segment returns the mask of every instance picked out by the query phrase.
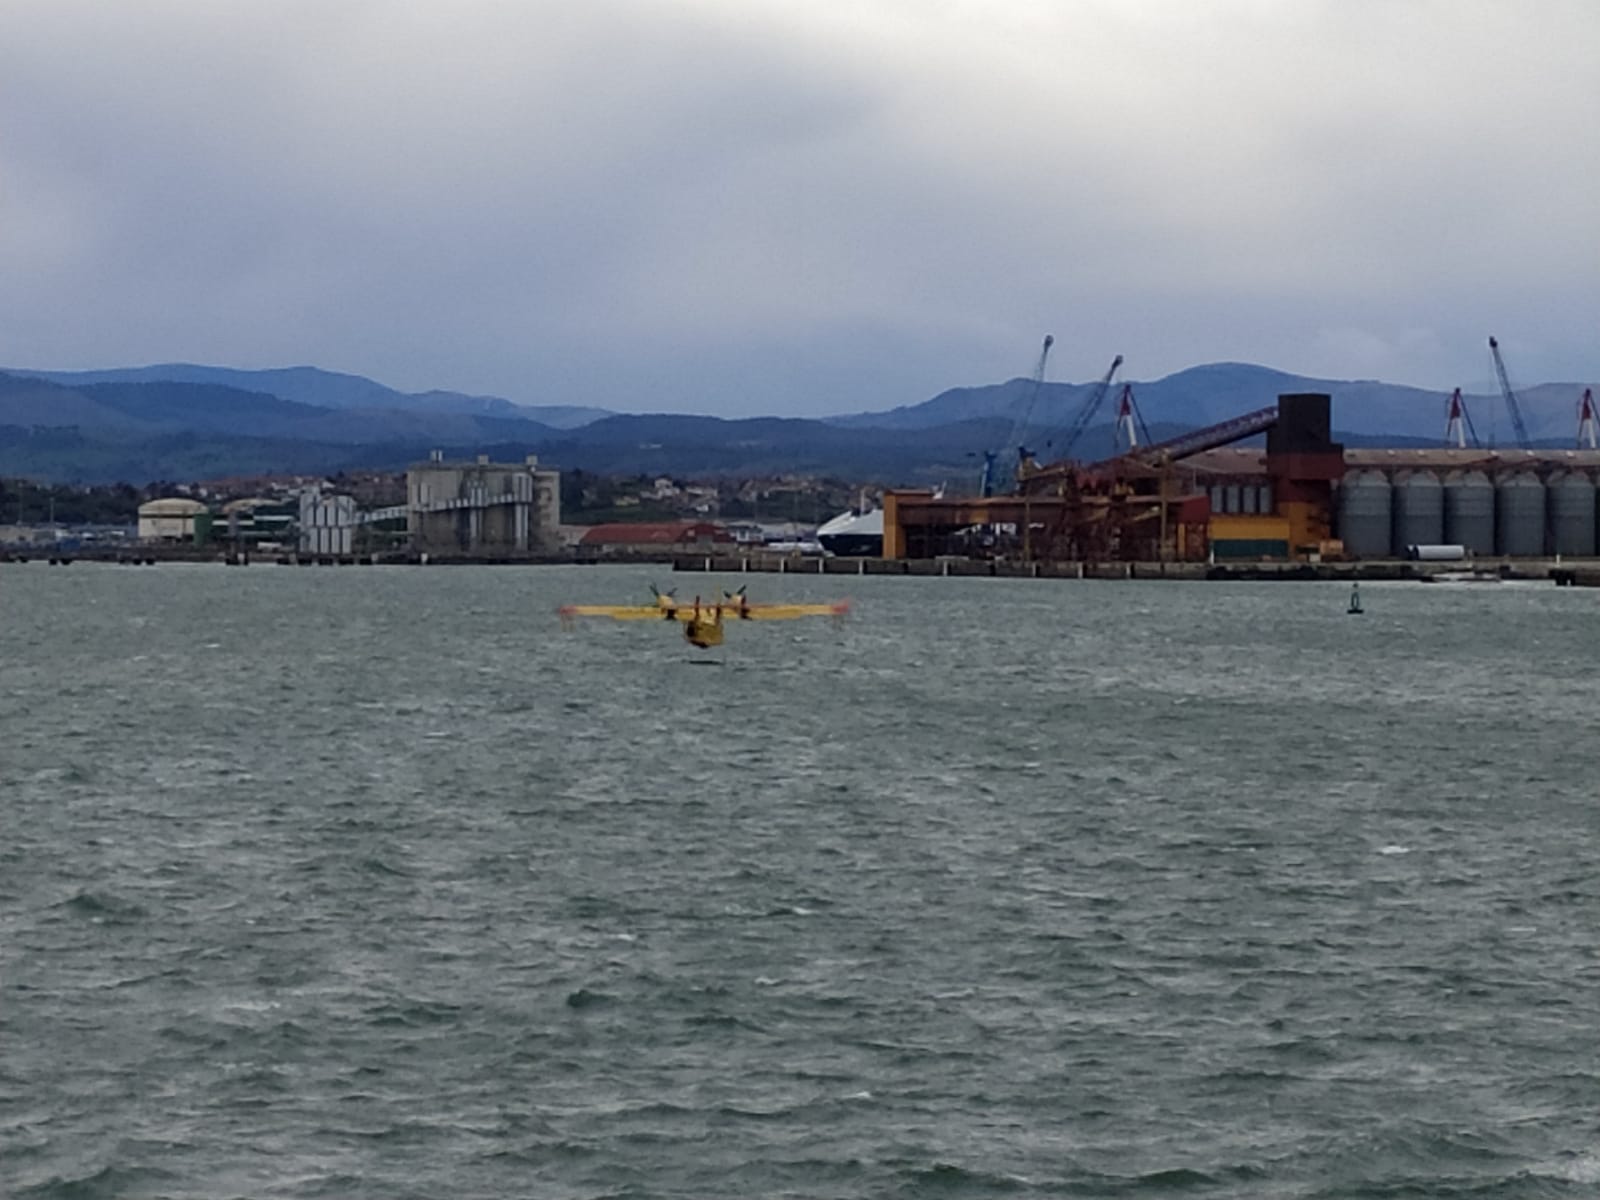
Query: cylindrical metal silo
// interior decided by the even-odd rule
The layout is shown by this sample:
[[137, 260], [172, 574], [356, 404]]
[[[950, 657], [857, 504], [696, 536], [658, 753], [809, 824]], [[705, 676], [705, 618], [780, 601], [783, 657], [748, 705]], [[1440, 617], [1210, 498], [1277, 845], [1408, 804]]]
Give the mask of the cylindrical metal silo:
[[1222, 513], [1226, 511], [1224, 502], [1225, 490], [1221, 484], [1214, 484], [1209, 489], [1209, 496], [1212, 513]]
[[1506, 556], [1534, 557], [1545, 553], [1545, 487], [1538, 477], [1528, 472], [1517, 472], [1501, 477], [1496, 484], [1496, 553]]
[[1490, 555], [1495, 554], [1495, 493], [1492, 485], [1481, 471], [1472, 470], [1450, 474], [1444, 482], [1444, 542], [1463, 545], [1473, 554]]
[[1340, 486], [1338, 507], [1339, 531], [1346, 552], [1355, 557], [1384, 558], [1392, 556], [1391, 525], [1391, 489], [1389, 481], [1380, 471], [1362, 470], [1345, 476]]
[[1276, 512], [1274, 500], [1273, 484], [1267, 483], [1258, 486], [1259, 495], [1258, 502], [1259, 511], [1264, 514], [1272, 514]]
[[1558, 554], [1581, 557], [1592, 557], [1596, 551], [1596, 497], [1594, 482], [1582, 472], [1570, 471], [1557, 476], [1549, 485], [1547, 499], [1553, 551]]
[[1258, 488], [1253, 485], [1243, 485], [1241, 489], [1241, 512], [1248, 514], [1257, 514]]
[[1399, 553], [1411, 545], [1431, 545], [1444, 543], [1444, 507], [1443, 488], [1437, 476], [1429, 471], [1413, 471], [1407, 473], [1395, 482], [1393, 490], [1394, 545]]
[[1224, 512], [1235, 514], [1242, 512], [1240, 484], [1228, 484], [1225, 488]]

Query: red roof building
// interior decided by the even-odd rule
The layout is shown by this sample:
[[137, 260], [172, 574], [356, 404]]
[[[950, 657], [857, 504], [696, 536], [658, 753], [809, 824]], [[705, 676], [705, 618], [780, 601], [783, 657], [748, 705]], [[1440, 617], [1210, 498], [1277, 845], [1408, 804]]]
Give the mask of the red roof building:
[[616, 523], [597, 525], [587, 530], [578, 542], [580, 550], [598, 554], [619, 553], [692, 551], [736, 543], [734, 536], [723, 526], [707, 522], [656, 522], [652, 523]]

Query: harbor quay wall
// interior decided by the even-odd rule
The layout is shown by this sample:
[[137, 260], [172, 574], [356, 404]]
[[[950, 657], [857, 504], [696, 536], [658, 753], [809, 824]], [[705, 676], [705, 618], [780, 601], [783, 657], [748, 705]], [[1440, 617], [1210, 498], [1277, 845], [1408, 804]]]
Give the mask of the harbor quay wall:
[[621, 561], [601, 561], [550, 554], [433, 556], [415, 553], [382, 553], [353, 556], [294, 554], [247, 554], [178, 546], [154, 546], [63, 552], [41, 546], [0, 550], [0, 562], [69, 565], [76, 561], [140, 566], [168, 563], [301, 566], [420, 566], [659, 565], [683, 572], [790, 574], [817, 576], [971, 577], [1105, 580], [1236, 581], [1417, 581], [1469, 571], [1478, 576], [1492, 574], [1508, 580], [1551, 580], [1561, 585], [1600, 586], [1600, 558], [1473, 558], [1469, 563], [1374, 559], [1315, 563], [1271, 561], [1214, 563], [1192, 562], [998, 562], [965, 558], [899, 559], [743, 554], [640, 554]]
[[1600, 579], [1600, 559], [1477, 558], [1467, 562], [1420, 562], [1408, 560], [1364, 560], [1316, 563], [1271, 561], [1219, 563], [1189, 562], [998, 562], [964, 558], [908, 559], [735, 555], [681, 555], [673, 560], [673, 570], [689, 572], [827, 575], [1125, 580], [1404, 581], [1417, 581], [1468, 570], [1478, 575], [1495, 574], [1505, 579], [1583, 581], [1590, 577]]
[[[139, 565], [170, 563], [242, 565], [325, 566], [420, 565], [553, 565], [587, 561], [565, 553], [543, 553], [539, 552], [430, 554], [411, 551], [397, 551], [351, 554], [241, 550], [227, 548], [153, 544], [111, 548], [79, 548], [68, 551], [44, 546], [9, 547], [0, 549], [0, 563], [46, 562], [51, 563], [93, 562]], [[672, 557], [663, 553], [647, 561], [670, 566]]]

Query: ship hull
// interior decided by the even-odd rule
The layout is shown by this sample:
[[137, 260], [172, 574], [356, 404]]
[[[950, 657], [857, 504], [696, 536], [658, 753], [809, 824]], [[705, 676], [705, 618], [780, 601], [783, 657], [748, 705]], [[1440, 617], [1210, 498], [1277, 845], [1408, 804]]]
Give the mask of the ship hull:
[[836, 556], [855, 557], [878, 557], [882, 555], [883, 539], [882, 534], [846, 533], [840, 534], [819, 536], [818, 540], [825, 552]]
[[881, 510], [872, 510], [864, 513], [846, 512], [824, 524], [818, 531], [816, 539], [826, 553], [838, 556], [878, 557], [882, 555], [883, 539], [883, 516]]

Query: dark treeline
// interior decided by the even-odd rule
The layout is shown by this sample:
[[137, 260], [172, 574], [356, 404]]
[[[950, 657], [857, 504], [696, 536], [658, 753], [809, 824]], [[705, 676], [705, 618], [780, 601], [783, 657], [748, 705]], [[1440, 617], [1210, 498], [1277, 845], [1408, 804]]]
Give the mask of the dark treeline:
[[138, 506], [147, 499], [166, 493], [159, 487], [139, 489], [127, 484], [84, 486], [38, 483], [27, 480], [0, 478], [0, 524], [39, 524], [51, 521], [69, 524], [133, 525], [136, 521]]

